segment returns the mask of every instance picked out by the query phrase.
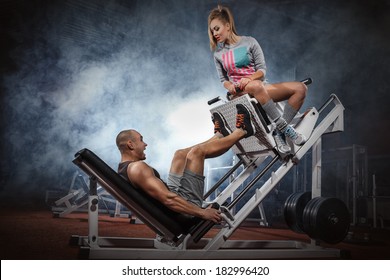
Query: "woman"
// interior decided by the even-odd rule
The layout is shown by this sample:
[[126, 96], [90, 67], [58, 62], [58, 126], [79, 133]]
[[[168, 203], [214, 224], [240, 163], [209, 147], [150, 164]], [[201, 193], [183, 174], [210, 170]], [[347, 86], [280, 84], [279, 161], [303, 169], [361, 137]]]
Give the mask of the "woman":
[[[232, 13], [227, 7], [219, 6], [210, 12], [208, 19], [208, 30], [210, 42], [210, 47], [214, 54], [214, 61], [221, 81], [233, 99], [247, 93], [254, 97], [262, 106], [269, 117], [275, 122], [276, 126], [274, 133], [274, 137], [280, 152], [287, 154], [291, 152], [291, 147], [285, 143], [285, 136], [292, 139], [296, 145], [303, 145], [306, 141], [304, 136], [296, 132], [294, 128], [289, 125], [292, 120], [302, 105], [306, 95], [307, 88], [302, 82], [286, 82], [274, 84], [265, 84], [266, 64], [262, 50], [258, 42], [253, 37], [247, 36], [240, 36], [237, 34]], [[288, 101], [281, 116], [274, 102], [284, 101]]]

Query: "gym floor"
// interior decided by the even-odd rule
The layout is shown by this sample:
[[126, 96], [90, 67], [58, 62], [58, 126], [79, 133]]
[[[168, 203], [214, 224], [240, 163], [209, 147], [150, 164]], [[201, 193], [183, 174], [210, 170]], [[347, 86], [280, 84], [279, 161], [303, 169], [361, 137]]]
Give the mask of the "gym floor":
[[[55, 218], [50, 210], [44, 207], [16, 207], [12, 204], [7, 207], [3, 204], [0, 210], [0, 256], [2, 260], [69, 260], [78, 259], [79, 248], [68, 245], [71, 235], [88, 235], [88, 213], [73, 213], [61, 218]], [[323, 247], [334, 247], [348, 251], [348, 259], [390, 259], [390, 235], [388, 229], [357, 228], [350, 228], [353, 235], [347, 237], [346, 241], [335, 245], [324, 244]], [[151, 238], [155, 237], [155, 233], [143, 224], [129, 224], [130, 218], [115, 218], [102, 213], [99, 219], [99, 232], [100, 236], [123, 237], [142, 237]], [[287, 229], [266, 228], [254, 223], [246, 223], [233, 234], [232, 239], [255, 240], [293, 240], [309, 242], [309, 238], [304, 234], [299, 234]], [[212, 237], [218, 229], [213, 229], [204, 237]]]

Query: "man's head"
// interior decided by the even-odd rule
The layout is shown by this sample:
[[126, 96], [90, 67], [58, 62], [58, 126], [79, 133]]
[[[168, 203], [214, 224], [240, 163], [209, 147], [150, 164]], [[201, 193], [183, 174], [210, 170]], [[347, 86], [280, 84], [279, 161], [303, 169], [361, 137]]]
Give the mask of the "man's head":
[[142, 160], [146, 159], [145, 153], [144, 152], [146, 148], [147, 144], [143, 141], [143, 137], [140, 133], [135, 130], [131, 129], [127, 130], [124, 130], [119, 133], [116, 138], [116, 144], [122, 156], [132, 157], [130, 158], [133, 160]]

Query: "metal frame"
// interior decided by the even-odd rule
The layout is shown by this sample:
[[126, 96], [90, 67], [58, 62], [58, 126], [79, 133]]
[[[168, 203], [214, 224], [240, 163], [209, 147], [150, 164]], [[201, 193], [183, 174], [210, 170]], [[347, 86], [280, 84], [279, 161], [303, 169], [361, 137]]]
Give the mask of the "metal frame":
[[[261, 143], [255, 136], [250, 137], [257, 143], [249, 143], [251, 147], [259, 145], [264, 148], [256, 153], [253, 149], [248, 154], [242, 153], [247, 143], [241, 143], [235, 148], [241, 160], [221, 179], [225, 180], [243, 164], [245, 169], [212, 201], [226, 206], [221, 207], [225, 222], [216, 235], [210, 239], [202, 239], [197, 243], [192, 242], [191, 236], [181, 237], [181, 243], [169, 244], [157, 239], [137, 238], [111, 238], [98, 236], [98, 225], [97, 196], [92, 192], [89, 201], [89, 237], [72, 236], [72, 243], [80, 246], [82, 255], [90, 258], [105, 259], [294, 259], [323, 258], [339, 258], [343, 255], [339, 249], [323, 248], [314, 240], [309, 243], [294, 241], [234, 241], [228, 240], [254, 208], [258, 206], [267, 195], [296, 163], [311, 149], [313, 154], [312, 170], [313, 174], [312, 191], [313, 197], [321, 195], [321, 139], [322, 135], [343, 130], [343, 116], [344, 108], [336, 95], [332, 94], [329, 99], [318, 112], [314, 107], [302, 115], [296, 125], [297, 130], [309, 136], [308, 141], [301, 147], [293, 146], [294, 154], [291, 159], [282, 160], [275, 148], [275, 144], [270, 132], [260, 139], [269, 143]], [[269, 176], [264, 184], [256, 189], [255, 193], [238, 212], [233, 214], [230, 210], [245, 194], [251, 188], [265, 175]], [[233, 200], [226, 204], [233, 194], [260, 165], [268, 156], [272, 158], [265, 168], [258, 173]], [[332, 103], [333, 107], [317, 126], [315, 127], [319, 114]], [[243, 102], [249, 105], [252, 101], [246, 95], [234, 102]], [[95, 184], [97, 179], [92, 176], [90, 189], [95, 189], [91, 186]], [[266, 173], [278, 164], [276, 171], [272, 171], [270, 175]], [[220, 106], [234, 106], [233, 101]], [[212, 189], [217, 189], [222, 182], [218, 182]], [[207, 200], [213, 190], [204, 195]], [[250, 107], [253, 114], [255, 114], [255, 108]], [[259, 116], [255, 115], [256, 120], [259, 124]], [[268, 130], [272, 131], [271, 124]], [[104, 182], [98, 182], [104, 186]], [[221, 109], [217, 107], [212, 110]]]
[[[89, 189], [87, 183], [82, 175], [77, 171], [73, 176], [70, 188], [68, 194], [59, 199], [54, 202], [56, 206], [52, 206], [51, 209], [55, 217], [64, 217], [69, 214], [76, 211], [85, 211], [84, 206], [87, 205], [89, 200], [88, 195]], [[102, 201], [105, 207], [105, 212], [111, 215], [110, 210], [106, 202], [115, 203], [115, 211], [113, 215], [115, 217], [120, 217], [131, 218], [131, 212], [127, 211], [121, 211], [121, 205], [118, 200], [113, 199], [105, 189], [99, 186], [97, 188], [97, 192], [99, 200]], [[81, 188], [75, 187], [77, 178], [82, 182]]]

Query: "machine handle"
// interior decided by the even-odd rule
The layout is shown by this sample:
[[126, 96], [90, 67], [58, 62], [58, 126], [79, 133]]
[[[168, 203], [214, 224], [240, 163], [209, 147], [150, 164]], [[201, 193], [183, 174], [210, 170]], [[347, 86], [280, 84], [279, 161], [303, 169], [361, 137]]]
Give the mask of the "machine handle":
[[308, 85], [312, 83], [312, 79], [310, 78], [311, 77], [307, 78], [301, 81], [303, 83], [306, 85]]
[[219, 101], [220, 99], [219, 95], [218, 97], [212, 99], [208, 101], [208, 105], [211, 105]]

